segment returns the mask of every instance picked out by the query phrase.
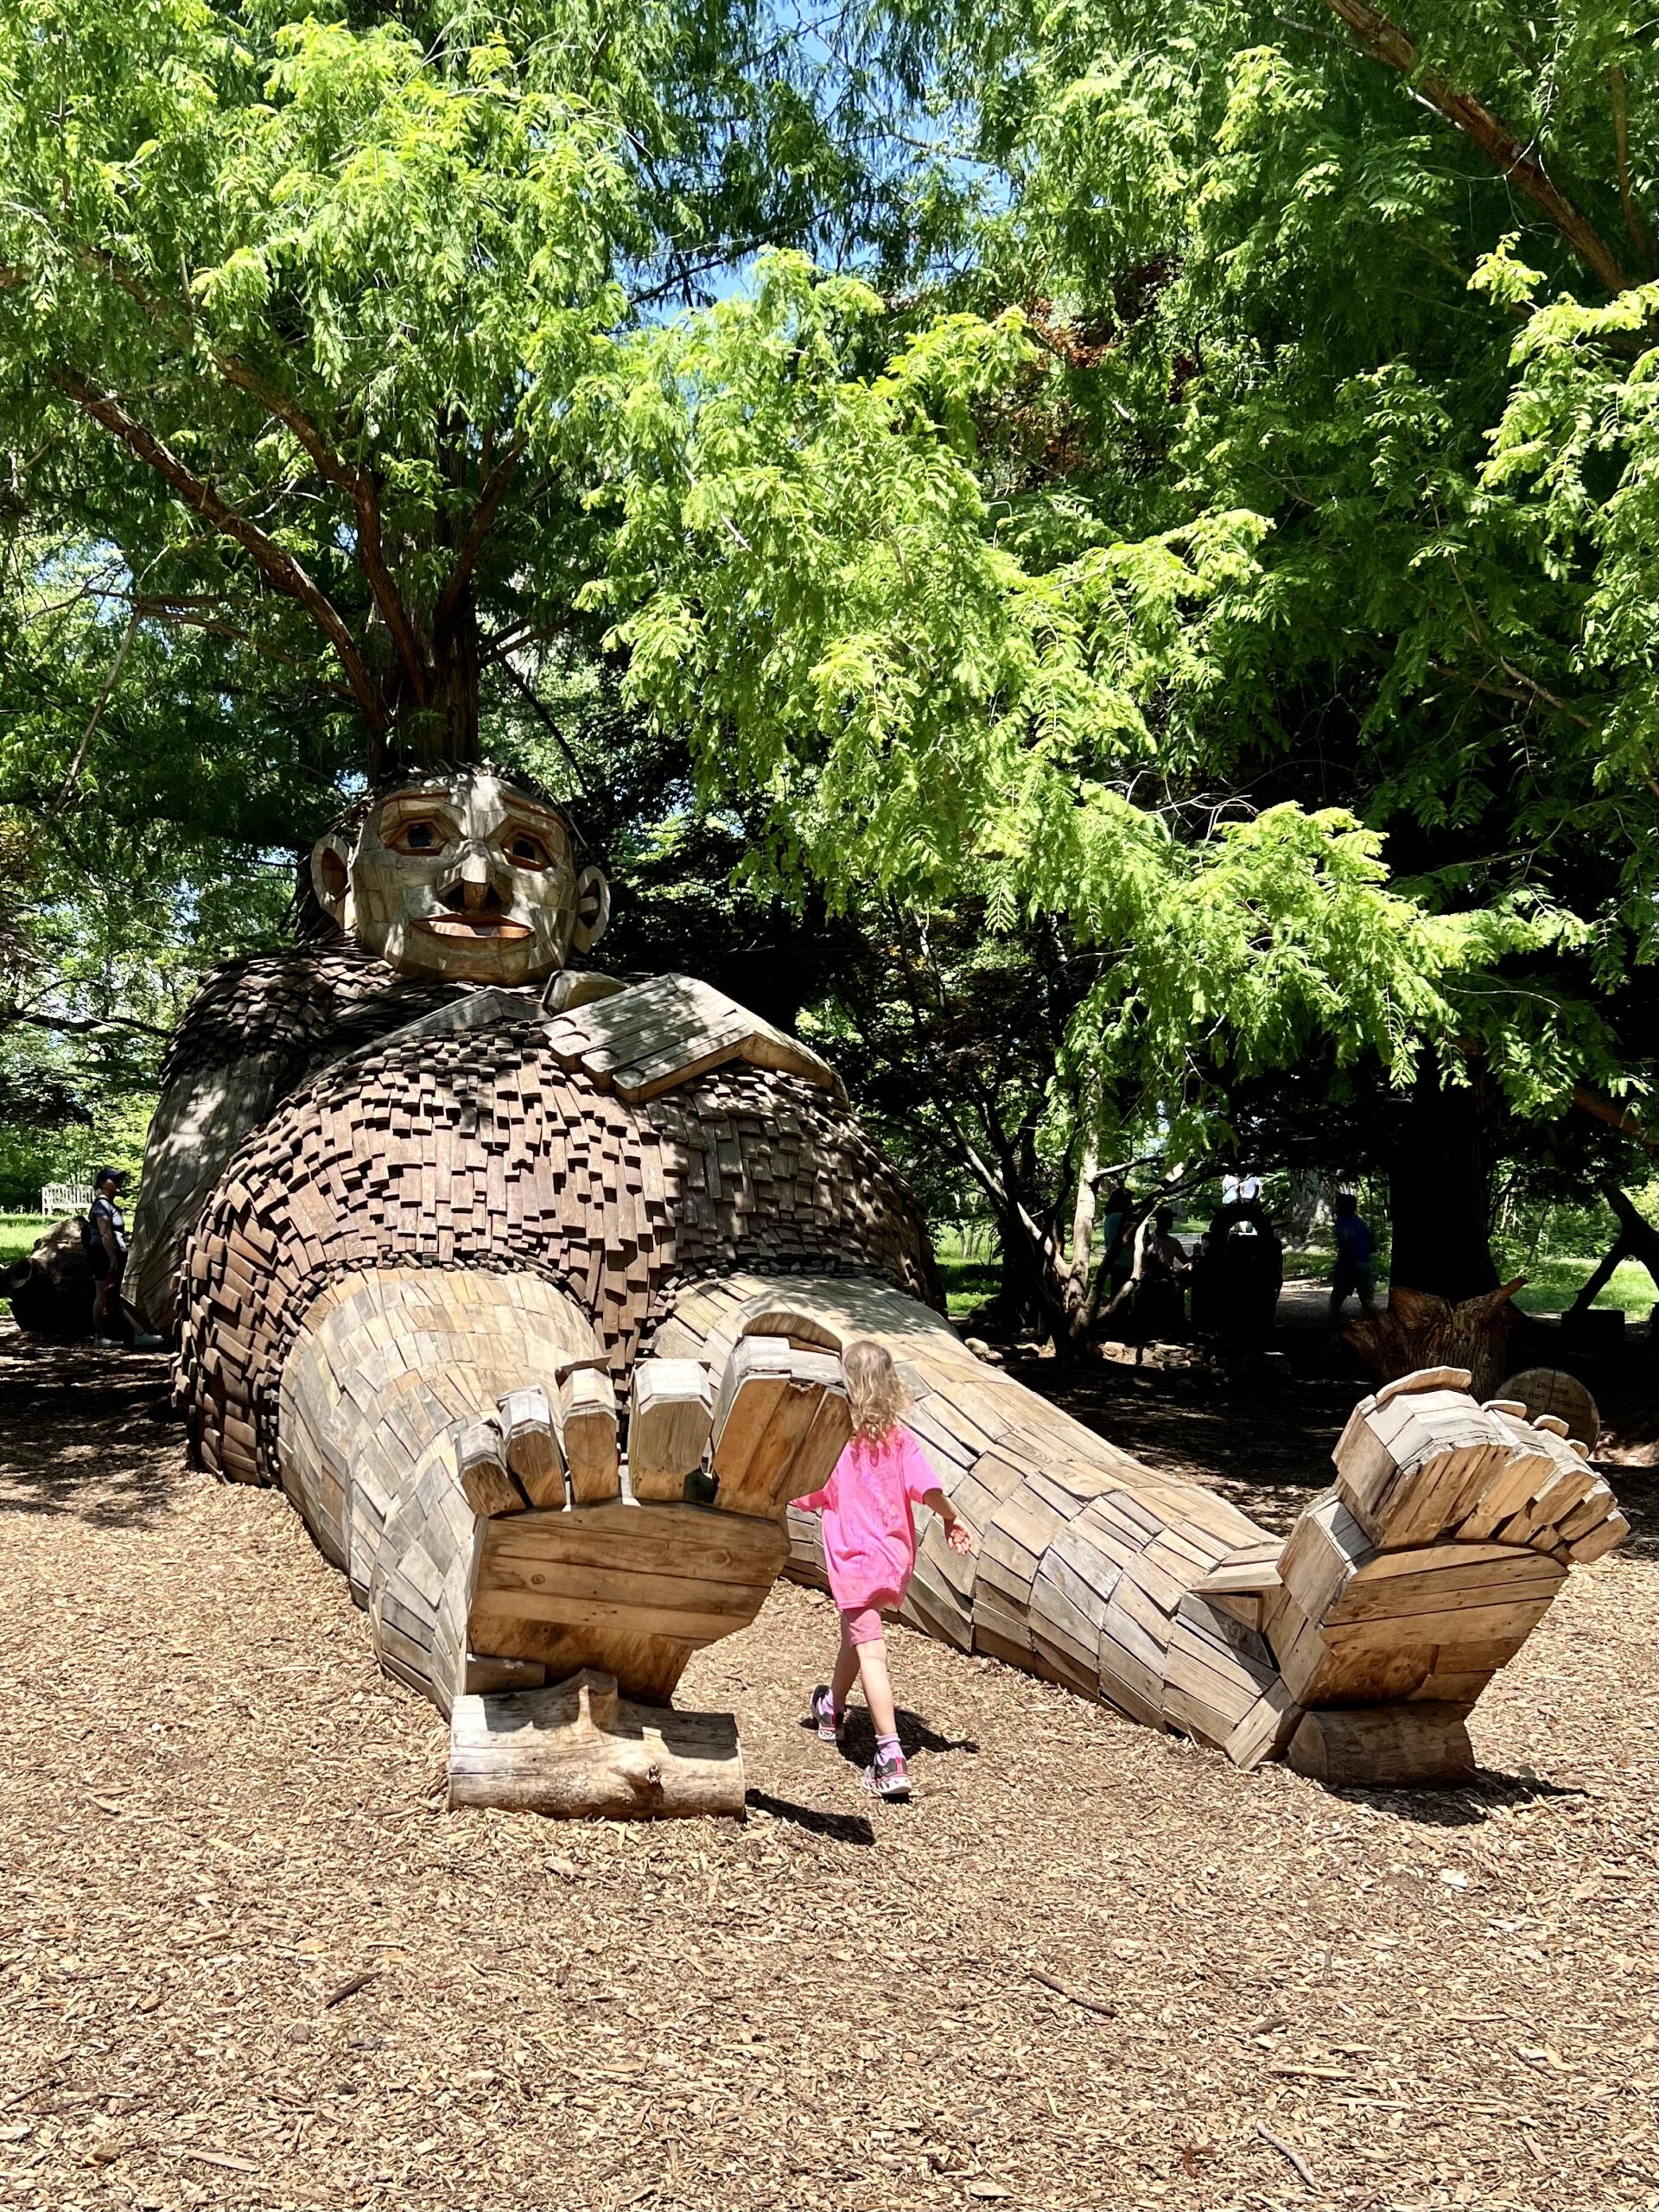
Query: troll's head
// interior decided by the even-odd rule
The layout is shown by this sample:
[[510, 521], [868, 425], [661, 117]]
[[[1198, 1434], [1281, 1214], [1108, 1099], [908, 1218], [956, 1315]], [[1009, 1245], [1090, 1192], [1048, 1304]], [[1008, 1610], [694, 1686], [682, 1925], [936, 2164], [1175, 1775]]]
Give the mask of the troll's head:
[[601, 870], [582, 861], [569, 825], [552, 803], [499, 771], [479, 766], [420, 773], [376, 794], [317, 841], [310, 858], [311, 887], [324, 912], [344, 934], [401, 972], [512, 986], [542, 980], [594, 944], [609, 918], [608, 889]]

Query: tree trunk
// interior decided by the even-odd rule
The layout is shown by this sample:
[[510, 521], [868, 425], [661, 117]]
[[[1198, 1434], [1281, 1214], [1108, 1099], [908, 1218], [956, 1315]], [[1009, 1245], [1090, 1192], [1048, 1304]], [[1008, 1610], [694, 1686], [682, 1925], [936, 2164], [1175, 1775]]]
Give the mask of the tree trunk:
[[1491, 1169], [1491, 1109], [1484, 1080], [1477, 1071], [1467, 1086], [1447, 1088], [1427, 1076], [1421, 1079], [1396, 1135], [1389, 1166], [1389, 1200], [1392, 1241], [1389, 1283], [1458, 1303], [1496, 1289], [1500, 1280], [1490, 1248]]
[[1099, 1163], [1096, 1145], [1091, 1137], [1084, 1146], [1073, 1214], [1070, 1267], [1063, 1289], [1068, 1335], [1074, 1342], [1085, 1338], [1092, 1319], [1091, 1283], [1091, 1259], [1097, 1204], [1096, 1176]]
[[370, 747], [370, 775], [405, 762], [420, 769], [474, 763], [480, 758], [480, 641], [475, 610], [469, 593], [463, 593], [455, 609], [435, 619], [430, 640], [423, 651], [423, 692], [419, 697], [400, 669], [388, 667], [382, 683], [388, 698], [388, 727]]
[[999, 1217], [1000, 1281], [994, 1305], [1004, 1327], [1015, 1332], [1047, 1326], [1041, 1263], [1025, 1223], [1016, 1216]]
[[1322, 1212], [1329, 1212], [1332, 1198], [1338, 1186], [1335, 1179], [1319, 1170], [1291, 1169], [1288, 1178], [1289, 1193], [1285, 1221], [1287, 1241], [1295, 1249], [1305, 1245]]

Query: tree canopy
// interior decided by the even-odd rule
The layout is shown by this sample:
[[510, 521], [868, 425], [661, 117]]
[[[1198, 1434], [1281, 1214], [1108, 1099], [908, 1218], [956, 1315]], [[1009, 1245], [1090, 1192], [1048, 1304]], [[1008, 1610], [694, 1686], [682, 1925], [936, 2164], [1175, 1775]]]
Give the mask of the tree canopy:
[[[1289, 14], [1205, 0], [1072, 0], [1060, 8], [871, 5], [810, 20], [759, 5], [322, 7], [0, 0], [0, 438], [7, 459], [0, 803], [9, 808], [14, 1011], [106, 1019], [133, 995], [61, 951], [121, 868], [161, 916], [168, 974], [273, 925], [283, 856], [356, 775], [397, 756], [534, 755], [568, 783], [603, 772], [638, 800], [607, 818], [696, 943], [694, 871], [747, 850], [743, 930], [814, 931], [868, 979], [861, 946], [947, 945], [1038, 980], [1057, 1025], [1027, 1154], [939, 1118], [927, 1141], [978, 1159], [992, 1210], [1058, 1247], [1077, 1178], [1146, 1142], [1203, 1159], [1332, 1100], [1381, 1153], [1390, 1096], [1478, 1091], [1491, 1144], [1616, 1171], [1621, 1112], [1651, 1084], [1659, 778], [1655, 735], [1656, 283], [1652, 43], [1634, 10], [1417, 1], [1399, 18], [1344, 0]], [[893, 1023], [827, 967], [817, 1016], [832, 1032]], [[1561, 1114], [1586, 1090], [1614, 1110], [1560, 1140]], [[224, 887], [250, 872], [271, 887], [231, 916]], [[630, 779], [628, 753], [675, 770]]]

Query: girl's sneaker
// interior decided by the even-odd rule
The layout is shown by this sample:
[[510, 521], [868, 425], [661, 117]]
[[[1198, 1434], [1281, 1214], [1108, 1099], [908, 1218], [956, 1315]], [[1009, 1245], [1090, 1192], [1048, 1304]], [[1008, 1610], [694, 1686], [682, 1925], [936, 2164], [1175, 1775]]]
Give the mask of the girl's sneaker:
[[873, 1794], [889, 1801], [908, 1800], [911, 1787], [906, 1760], [900, 1751], [889, 1754], [879, 1754], [862, 1775], [863, 1787]]
[[834, 1707], [829, 1686], [822, 1684], [812, 1693], [810, 1719], [816, 1725], [819, 1741], [840, 1745], [843, 1738], [846, 1725], [845, 1710], [837, 1713]]

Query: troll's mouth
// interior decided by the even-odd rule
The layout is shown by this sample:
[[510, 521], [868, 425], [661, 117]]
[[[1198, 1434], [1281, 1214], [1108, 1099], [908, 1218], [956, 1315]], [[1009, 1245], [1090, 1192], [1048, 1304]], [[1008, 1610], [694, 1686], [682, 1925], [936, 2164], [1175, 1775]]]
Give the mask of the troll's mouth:
[[527, 925], [498, 915], [454, 915], [421, 918], [415, 926], [429, 933], [452, 940], [514, 942], [528, 938], [533, 933]]

